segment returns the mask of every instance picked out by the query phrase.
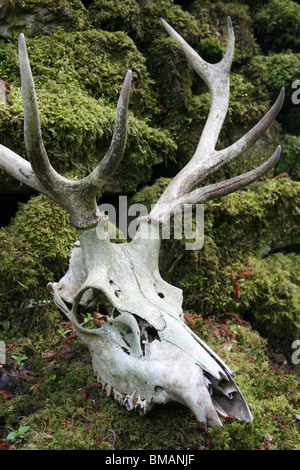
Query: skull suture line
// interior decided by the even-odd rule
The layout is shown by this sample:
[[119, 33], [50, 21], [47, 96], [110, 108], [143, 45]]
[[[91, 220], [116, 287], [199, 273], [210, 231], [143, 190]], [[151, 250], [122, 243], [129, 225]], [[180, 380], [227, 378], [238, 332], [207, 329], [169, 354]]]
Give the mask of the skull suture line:
[[[190, 64], [206, 83], [212, 95], [211, 109], [194, 156], [170, 183], [149, 215], [140, 220], [140, 230], [156, 232], [156, 236], [139, 237], [139, 233], [130, 243], [114, 244], [97, 236], [97, 225], [105, 223], [106, 219], [96, 204], [97, 191], [113, 173], [122, 158], [126, 143], [127, 114], [132, 71], [127, 72], [117, 106], [114, 130], [110, 149], [93, 172], [81, 180], [69, 180], [58, 174], [51, 166], [42, 141], [37, 100], [23, 34], [19, 41], [19, 55], [24, 111], [24, 136], [29, 162], [5, 147], [0, 145], [0, 168], [62, 205], [70, 214], [72, 224], [77, 228], [79, 239], [71, 254], [69, 270], [60, 282], [48, 284], [54, 293], [54, 301], [72, 323], [78, 335], [87, 346], [91, 354], [94, 371], [106, 391], [129, 410], [137, 410], [142, 416], [155, 405], [174, 401], [185, 405], [192, 410], [198, 421], [217, 426], [223, 425], [218, 415], [229, 416], [248, 422], [252, 422], [252, 415], [226, 364], [196, 335], [184, 324], [181, 290], [165, 282], [159, 274], [160, 225], [168, 221], [170, 214], [183, 205], [199, 203], [228, 194], [250, 183], [269, 171], [277, 163], [280, 153], [280, 146], [267, 162], [252, 171], [222, 182], [200, 187], [200, 182], [219, 168], [236, 158], [257, 140], [275, 118], [282, 105], [284, 94], [283, 88], [274, 105], [255, 127], [231, 146], [222, 150], [214, 149], [227, 112], [229, 97], [229, 76], [234, 48], [234, 35], [230, 18], [228, 18], [228, 45], [223, 60], [216, 64], [208, 64], [162, 19], [165, 29], [178, 43]], [[107, 320], [99, 329], [85, 329], [78, 320], [81, 307], [89, 308], [99, 304], [106, 308]]]

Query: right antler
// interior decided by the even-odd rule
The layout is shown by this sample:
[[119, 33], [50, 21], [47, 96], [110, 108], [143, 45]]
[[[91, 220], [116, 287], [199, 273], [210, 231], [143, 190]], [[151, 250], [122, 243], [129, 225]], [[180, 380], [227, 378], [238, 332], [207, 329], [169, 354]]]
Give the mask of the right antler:
[[95, 225], [106, 216], [100, 213], [96, 201], [97, 192], [116, 169], [122, 158], [126, 143], [128, 106], [132, 74], [131, 69], [127, 72], [120, 95], [116, 111], [115, 124], [111, 144], [106, 154], [91, 174], [80, 180], [70, 180], [57, 173], [50, 163], [42, 139], [41, 133], [39, 112], [33, 79], [27, 53], [24, 34], [20, 34], [19, 41], [19, 59], [24, 112], [24, 139], [29, 162], [2, 145], [0, 145], [0, 167], [20, 181], [28, 185], [57, 202], [69, 212], [71, 224], [79, 228], [85, 228]]
[[275, 103], [262, 119], [245, 135], [226, 149], [216, 150], [217, 140], [227, 113], [229, 98], [229, 79], [234, 50], [234, 33], [230, 17], [227, 18], [228, 44], [224, 57], [219, 63], [210, 64], [203, 60], [169, 24], [163, 18], [161, 20], [167, 32], [175, 39], [185, 55], [189, 63], [208, 86], [211, 94], [211, 108], [197, 148], [193, 157], [181, 171], [174, 177], [147, 218], [154, 221], [166, 222], [175, 209], [187, 203], [202, 203], [208, 200], [228, 194], [248, 184], [257, 179], [274, 167], [279, 158], [281, 151], [280, 145], [269, 160], [259, 167], [251, 171], [231, 179], [191, 191], [208, 176], [243, 153], [255, 142], [274, 120], [281, 108], [284, 98], [284, 87], [281, 91]]

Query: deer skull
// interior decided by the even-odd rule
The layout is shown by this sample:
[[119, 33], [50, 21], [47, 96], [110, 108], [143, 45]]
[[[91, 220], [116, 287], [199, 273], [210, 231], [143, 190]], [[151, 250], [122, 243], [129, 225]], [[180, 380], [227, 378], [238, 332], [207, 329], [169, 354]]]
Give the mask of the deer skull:
[[[212, 96], [211, 109], [195, 154], [189, 162], [171, 182], [149, 215], [141, 219], [137, 235], [130, 243], [114, 244], [107, 238], [99, 236], [98, 228], [104, 226], [106, 219], [96, 204], [96, 193], [114, 171], [122, 158], [126, 142], [127, 113], [131, 79], [131, 70], [127, 73], [117, 106], [115, 124], [111, 145], [107, 153], [93, 172], [81, 180], [69, 180], [56, 173], [50, 163], [42, 141], [38, 107], [33, 80], [27, 54], [24, 35], [20, 35], [19, 54], [24, 111], [24, 136], [29, 162], [0, 144], [0, 167], [16, 178], [48, 196], [70, 212], [72, 224], [77, 228], [79, 239], [71, 253], [69, 270], [59, 282], [50, 284], [57, 305], [71, 321], [78, 335], [87, 346], [91, 354], [94, 371], [104, 389], [129, 410], [137, 410], [142, 416], [155, 405], [175, 401], [190, 408], [198, 421], [217, 426], [222, 425], [218, 415], [229, 416], [248, 422], [252, 422], [252, 415], [226, 364], [196, 335], [185, 325], [182, 309], [182, 291], [164, 281], [159, 274], [160, 227], [170, 219], [170, 214], [183, 205], [199, 203], [230, 193], [252, 182], [270, 170], [277, 162], [281, 151], [279, 146], [271, 158], [258, 168], [229, 180], [195, 189], [203, 179], [238, 156], [254, 143], [275, 118], [282, 105], [284, 93], [283, 89], [274, 105], [255, 127], [239, 140], [226, 149], [215, 150], [217, 139], [227, 112], [229, 96], [229, 75], [234, 49], [234, 36], [230, 18], [228, 22], [228, 45], [224, 58], [218, 64], [208, 64], [162, 19], [164, 27], [182, 49], [189, 63], [208, 85]], [[80, 320], [81, 309], [88, 309], [98, 305], [105, 314], [106, 322], [96, 329], [85, 328]], [[153, 234], [140, 238], [140, 232]]]
[[[230, 415], [246, 421], [251, 421], [251, 414], [238, 389], [227, 366], [185, 325], [182, 310], [182, 291], [164, 281], [159, 274], [158, 266], [159, 240], [147, 240], [147, 244], [134, 241], [128, 244], [113, 244], [106, 241], [97, 239], [97, 231], [93, 228], [83, 233], [79, 244], [74, 247], [71, 257], [69, 270], [59, 283], [48, 285], [53, 289], [56, 303], [64, 312], [91, 353], [94, 371], [108, 395], [113, 394], [114, 398], [129, 410], [137, 410], [142, 416], [155, 405], [175, 401], [185, 405], [191, 409], [199, 421], [218, 426], [222, 425], [216, 410], [225, 416]], [[90, 308], [100, 303], [107, 312], [107, 322], [98, 329], [86, 329], [79, 323], [78, 314], [81, 305]], [[72, 309], [68, 308], [67, 304], [72, 304]], [[90, 262], [85, 266], [87, 258]]]

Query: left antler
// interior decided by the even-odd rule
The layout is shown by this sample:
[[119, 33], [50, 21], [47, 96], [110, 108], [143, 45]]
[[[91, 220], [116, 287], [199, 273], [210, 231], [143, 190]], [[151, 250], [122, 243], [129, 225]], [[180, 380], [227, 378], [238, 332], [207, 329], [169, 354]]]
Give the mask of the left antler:
[[174, 177], [149, 215], [149, 220], [165, 222], [176, 208], [186, 203], [202, 203], [208, 200], [228, 194], [254, 181], [269, 171], [278, 161], [281, 151], [280, 145], [269, 160], [256, 169], [234, 178], [192, 191], [203, 180], [218, 169], [229, 163], [243, 153], [255, 142], [274, 120], [281, 108], [284, 98], [284, 88], [282, 88], [276, 101], [272, 107], [260, 121], [245, 135], [226, 149], [216, 150], [217, 141], [227, 112], [229, 100], [229, 87], [230, 71], [234, 50], [234, 33], [230, 17], [227, 18], [228, 44], [224, 57], [219, 63], [211, 64], [203, 60], [165, 20], [161, 20], [167, 32], [175, 39], [185, 55], [189, 63], [208, 86], [211, 94], [211, 108], [198, 145], [194, 155], [184, 168]]
[[80, 180], [70, 180], [57, 173], [50, 162], [42, 140], [39, 111], [32, 74], [26, 48], [25, 38], [22, 33], [19, 38], [19, 59], [24, 112], [24, 139], [29, 162], [2, 145], [0, 145], [0, 168], [7, 172], [22, 182], [43, 193], [64, 207], [71, 215], [70, 221], [76, 227], [83, 228], [95, 225], [105, 217], [99, 210], [96, 201], [97, 192], [116, 169], [122, 158], [125, 149], [127, 130], [127, 116], [132, 74], [131, 69], [127, 72], [120, 95], [116, 111], [115, 124], [111, 144], [106, 154], [91, 174]]

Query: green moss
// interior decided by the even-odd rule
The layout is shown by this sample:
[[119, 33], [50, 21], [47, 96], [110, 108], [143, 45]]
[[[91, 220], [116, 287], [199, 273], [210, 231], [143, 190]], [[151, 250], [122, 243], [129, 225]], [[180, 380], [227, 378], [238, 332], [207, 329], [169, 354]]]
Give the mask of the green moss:
[[204, 320], [198, 317], [192, 327], [229, 365], [235, 372], [235, 378], [253, 411], [254, 423], [248, 424], [223, 419], [223, 429], [207, 428], [197, 422], [191, 412], [185, 407], [174, 403], [154, 408], [149, 414], [141, 417], [136, 413], [127, 411], [101, 390], [94, 381], [91, 365], [87, 359], [86, 351], [80, 347], [79, 341], [75, 340], [67, 347], [58, 342], [55, 347], [56, 356], [54, 369], [52, 360], [45, 357], [39, 365], [39, 372], [30, 383], [22, 381], [22, 395], [3, 403], [0, 409], [0, 420], [3, 438], [12, 429], [17, 429], [21, 425], [31, 426], [24, 438], [10, 445], [10, 449], [39, 450], [110, 450], [115, 436], [115, 450], [179, 450], [208, 448], [226, 450], [259, 449], [263, 443], [268, 432], [271, 436], [270, 448], [288, 450], [297, 449], [298, 439], [296, 419], [297, 407], [298, 385], [294, 377], [273, 366], [266, 356], [264, 344], [260, 336], [249, 327], [244, 327], [231, 320], [222, 325], [215, 325], [211, 319]]
[[217, 38], [213, 37], [210, 37], [200, 40], [199, 47], [199, 55], [205, 60], [210, 63], [216, 63], [220, 61], [223, 57], [225, 50], [224, 46], [223, 45]]
[[215, 205], [217, 212], [221, 206], [223, 214], [214, 218], [215, 229], [214, 236], [219, 245], [226, 246], [225, 241], [226, 237], [231, 237], [233, 245], [227, 247], [228, 253], [237, 248], [244, 253], [260, 253], [266, 244], [273, 250], [289, 246], [296, 245], [299, 241], [298, 221], [299, 215], [299, 184], [287, 178], [274, 179], [254, 183], [244, 191], [234, 193], [220, 201], [220, 206]]
[[222, 335], [222, 326], [215, 327], [207, 320], [210, 331], [209, 344], [236, 372], [236, 380], [245, 397], [247, 403], [251, 406], [254, 420], [250, 425], [244, 425], [236, 421], [232, 421], [222, 429], [211, 429], [215, 450], [228, 450], [233, 448], [237, 450], [258, 450], [264, 443], [268, 433], [272, 439], [268, 445], [269, 450], [281, 450], [286, 449], [295, 450], [299, 449], [297, 436], [298, 435], [296, 414], [298, 398], [298, 385], [296, 377], [284, 373], [268, 360], [262, 338], [248, 326], [240, 326], [237, 322], [227, 321]]
[[133, 196], [132, 201], [135, 204], [142, 204], [146, 206], [149, 212], [151, 208], [151, 204], [155, 204], [164, 191], [167, 187], [171, 180], [170, 178], [162, 178], [157, 179], [153, 185], [144, 187], [141, 191], [137, 193]]
[[289, 0], [271, 0], [256, 13], [254, 25], [256, 35], [261, 46], [266, 50], [272, 50], [278, 52], [289, 49], [298, 52], [300, 43], [299, 41], [300, 23], [300, 6], [297, 2]]
[[257, 94], [257, 100], [264, 102], [266, 99], [273, 103], [277, 97], [281, 88], [285, 87], [286, 97], [282, 108], [278, 116], [278, 120], [282, 126], [283, 132], [298, 135], [300, 124], [300, 115], [299, 106], [294, 105], [292, 99], [292, 94], [296, 91], [292, 87], [293, 82], [297, 79], [300, 63], [300, 55], [295, 53], [285, 52], [287, 53], [270, 53], [266, 56], [260, 55], [255, 56], [252, 60], [241, 69], [242, 75], [247, 77], [251, 82]]
[[40, 2], [35, 0], [22, 1], [20, 0], [4, 0], [1, 5], [1, 36], [6, 39], [10, 39], [17, 40], [20, 33], [24, 33], [29, 37], [39, 36], [45, 34], [50, 34], [58, 28], [63, 27], [69, 31], [77, 31], [85, 27], [86, 23], [83, 4], [78, 0], [53, 1], [45, 0]]
[[64, 210], [43, 196], [33, 198], [26, 204], [22, 204], [15, 218], [9, 226], [0, 230], [0, 302], [1, 306], [0, 317], [2, 334], [11, 339], [27, 336], [40, 345], [41, 338], [53, 337], [56, 325], [60, 315], [52, 302], [52, 298], [46, 289], [47, 282], [56, 280], [64, 274], [68, 266], [68, 259], [70, 250], [76, 238], [75, 230], [69, 225], [69, 216]]
[[38, 10], [41, 6], [49, 8], [49, 10], [55, 13], [61, 13], [64, 8], [69, 8], [73, 10], [77, 9], [82, 10], [83, 8], [82, 2], [75, 0], [41, 0], [43, 1], [37, 0], [4, 0], [2, 5], [14, 7], [18, 10], [33, 11]]
[[[203, 82], [194, 72], [191, 67], [186, 65], [186, 61], [180, 49], [172, 38], [160, 38], [153, 42], [153, 51], [151, 48], [151, 67], [161, 85], [159, 89], [159, 100], [165, 109], [165, 113], [159, 120], [161, 125], [170, 129], [177, 146], [176, 158], [180, 165], [186, 164], [192, 156], [197, 146], [210, 109], [210, 96]], [[230, 84], [230, 97], [227, 115], [218, 142], [218, 147], [222, 148], [228, 146], [242, 134], [246, 133], [251, 127], [255, 125], [268, 109], [268, 104], [265, 99], [260, 103], [257, 98], [257, 89], [241, 74], [232, 72]], [[255, 150], [256, 154], [250, 162], [244, 161], [242, 167], [238, 170], [247, 171], [251, 169], [251, 163], [256, 162], [259, 166], [265, 159], [264, 153], [268, 150], [266, 146], [262, 153], [260, 148]], [[225, 177], [234, 176], [235, 164], [230, 167], [231, 174]], [[274, 141], [274, 134], [270, 140]]]
[[209, 25], [209, 36], [214, 39], [218, 38], [222, 45], [226, 46], [227, 41], [226, 24], [227, 15], [231, 17], [235, 33], [236, 41], [234, 59], [234, 63], [239, 64], [244, 63], [259, 51], [253, 32], [252, 19], [249, 13], [248, 6], [242, 4], [242, 2], [223, 2], [219, 1], [211, 2], [208, 0], [194, 0], [188, 8], [188, 9], [193, 16], [198, 19], [200, 18]]
[[28, 48], [34, 76], [38, 83], [51, 79], [64, 87], [71, 81], [79, 84], [81, 89], [86, 90], [92, 97], [105, 99], [105, 103], [116, 102], [126, 71], [130, 68], [133, 72], [133, 82], [130, 105], [132, 110], [143, 118], [155, 105], [152, 88], [152, 82], [149, 78], [144, 57], [138, 51], [134, 43], [127, 35], [120, 31], [113, 33], [102, 31], [90, 30], [79, 32], [67, 33], [61, 29], [51, 36], [51, 42], [45, 37], [29, 41]]
[[54, 272], [61, 273], [65, 267], [66, 260], [69, 255], [70, 249], [76, 238], [76, 230], [69, 225], [69, 215], [61, 207], [44, 196], [38, 196], [33, 198], [26, 204], [21, 204], [17, 213], [10, 227], [4, 231], [8, 230], [16, 235], [20, 233], [31, 246], [32, 251], [38, 253], [41, 261], [46, 261], [48, 266]]
[[90, 22], [98, 29], [102, 29], [112, 31], [125, 31], [136, 43], [140, 50], [145, 51], [157, 36], [161, 34], [162, 28], [160, 21], [161, 16], [174, 27], [185, 31], [189, 41], [193, 43], [198, 34], [202, 34], [198, 26], [199, 22], [202, 27], [202, 31], [208, 27], [202, 23], [200, 18], [196, 20], [191, 14], [183, 10], [171, 0], [154, 0], [150, 1], [144, 0], [140, 1], [130, 0], [95, 0], [89, 9]]
[[275, 168], [275, 172], [277, 175], [287, 172], [292, 179], [299, 181], [300, 179], [300, 137], [296, 136], [285, 134], [282, 139], [282, 154], [280, 159], [278, 163]]
[[[201, 316], [195, 322], [195, 329], [236, 373], [236, 379], [253, 411], [255, 421], [249, 425], [229, 420], [224, 421], [224, 428], [208, 430], [197, 423], [189, 410], [174, 404], [158, 407], [143, 418], [122, 408], [97, 387], [90, 388], [84, 400], [82, 392], [85, 385], [94, 381], [89, 357], [79, 341], [64, 349], [54, 336], [62, 320], [45, 287], [48, 282], [59, 278], [67, 269], [69, 251], [76, 237], [65, 212], [41, 196], [21, 207], [13, 223], [0, 231], [0, 337], [8, 343], [16, 342], [10, 353], [25, 353], [29, 358], [25, 365], [37, 375], [28, 374], [29, 380], [15, 379], [15, 398], [0, 404], [1, 438], [21, 425], [30, 425], [30, 432], [11, 447], [22, 449], [111, 449], [114, 431], [116, 438], [115, 449], [197, 449], [212, 445], [214, 449], [260, 449], [268, 433], [273, 437], [267, 448], [290, 450], [298, 447], [296, 415], [297, 381], [268, 362], [267, 351], [259, 334], [228, 319], [223, 313], [231, 312], [251, 321], [268, 340], [269, 347], [284, 347], [289, 359], [292, 339], [299, 337], [299, 184], [283, 177], [262, 182], [205, 206], [205, 244], [200, 252], [186, 252], [183, 241], [163, 241], [161, 253], [161, 270], [164, 278], [184, 289], [184, 305]], [[217, 62], [225, 50], [227, 39], [225, 28], [227, 14], [232, 17], [236, 40], [228, 115], [218, 145], [228, 145], [256, 123], [284, 85], [288, 93], [279, 119], [284, 130], [292, 133], [282, 139], [283, 153], [277, 172], [287, 172], [295, 179], [298, 126], [297, 109], [290, 106], [291, 83], [298, 78], [299, 56], [287, 50], [297, 51], [297, 2], [273, 0], [267, 2], [193, 1], [185, 11], [172, 1], [96, 0], [85, 9], [79, 1], [29, 1], [10, 1], [12, 15], [7, 16], [12, 42], [2, 41], [0, 55], [0, 76], [11, 84], [12, 103], [0, 109], [1, 143], [24, 156], [23, 131], [23, 114], [16, 44], [18, 32], [25, 31], [40, 106], [43, 136], [50, 159], [56, 169], [67, 176], [76, 178], [86, 175], [104, 155], [111, 138], [116, 102], [127, 68], [134, 70], [127, 147], [122, 165], [104, 190], [134, 192], [138, 185], [150, 182], [156, 164], [156, 175], [176, 173], [171, 165], [165, 172], [164, 163], [176, 160], [179, 169], [193, 154], [210, 108], [210, 97], [203, 83], [187, 64], [176, 44], [163, 30], [158, 17], [163, 16], [207, 61]], [[248, 157], [215, 174], [216, 180], [249, 170], [266, 159], [281, 136], [280, 127], [275, 126]], [[133, 201], [151, 205], [161, 194], [170, 180], [163, 177], [134, 196]], [[53, 26], [38, 14], [42, 7], [52, 14]], [[51, 349], [57, 354], [51, 364], [40, 352]], [[256, 38], [263, 50], [277, 52], [264, 56], [259, 53]], [[58, 30], [60, 17], [67, 20]], [[27, 17], [34, 18], [31, 27]]]
[[241, 68], [242, 74], [249, 78], [252, 84], [255, 87], [260, 99], [267, 95], [271, 99], [277, 96], [281, 87], [285, 87], [289, 99], [293, 90], [291, 90], [291, 85], [296, 78], [299, 69], [300, 55], [286, 52], [287, 53], [270, 53], [267, 55], [258, 55], [252, 58], [251, 61]]
[[[282, 254], [284, 253], [276, 253], [262, 260], [250, 257], [249, 264], [251, 271], [247, 277], [239, 282], [240, 292], [240, 297], [233, 306], [236, 312], [241, 312], [243, 316], [251, 320], [253, 326], [259, 330], [264, 336], [268, 338], [270, 345], [279, 344], [283, 348], [290, 353], [291, 345], [293, 340], [298, 338], [300, 330], [300, 304], [299, 287], [300, 279], [299, 274], [300, 256], [296, 253]], [[240, 272], [244, 269], [240, 266]]]
[[86, 24], [85, 19], [84, 8], [82, 2], [78, 0], [54, 0], [56, 1], [46, 0], [41, 1], [33, 0], [3, 0], [1, 7], [2, 9], [1, 22], [3, 26], [2, 30], [4, 37], [12, 39], [17, 39], [18, 35], [22, 32], [31, 37], [43, 34], [48, 34], [62, 26], [67, 30], [78, 30], [83, 28]]

